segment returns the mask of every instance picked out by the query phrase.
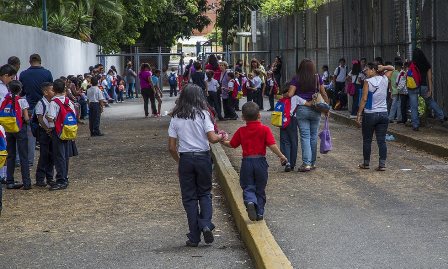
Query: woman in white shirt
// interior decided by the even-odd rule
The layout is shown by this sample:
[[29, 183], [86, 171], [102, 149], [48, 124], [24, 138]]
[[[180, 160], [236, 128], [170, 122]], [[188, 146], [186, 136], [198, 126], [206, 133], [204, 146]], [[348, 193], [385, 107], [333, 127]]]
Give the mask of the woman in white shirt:
[[363, 88], [361, 101], [359, 107], [357, 117], [357, 122], [362, 126], [363, 144], [363, 155], [364, 159], [363, 163], [359, 165], [359, 168], [364, 169], [369, 169], [371, 151], [371, 147], [373, 135], [375, 132], [379, 151], [379, 165], [376, 171], [385, 171], [386, 167], [387, 151], [387, 147], [385, 139], [389, 121], [387, 107], [387, 97], [389, 81], [390, 78], [394, 69], [394, 66], [383, 66], [368, 62], [366, 72], [368, 78], [365, 80]]
[[211, 220], [212, 218], [212, 199], [211, 195], [212, 183], [212, 166], [209, 143], [217, 143], [224, 139], [222, 134], [215, 134], [214, 127], [210, 114], [207, 109], [207, 102], [201, 88], [193, 84], [188, 84], [183, 90], [171, 114], [172, 117], [168, 131], [169, 137], [168, 141], [170, 154], [178, 164], [178, 172], [183, 203], [187, 216], [189, 228], [188, 239], [185, 245], [196, 248], [201, 240], [201, 232], [203, 235], [205, 243], [210, 244], [214, 239], [212, 231], [215, 227]]

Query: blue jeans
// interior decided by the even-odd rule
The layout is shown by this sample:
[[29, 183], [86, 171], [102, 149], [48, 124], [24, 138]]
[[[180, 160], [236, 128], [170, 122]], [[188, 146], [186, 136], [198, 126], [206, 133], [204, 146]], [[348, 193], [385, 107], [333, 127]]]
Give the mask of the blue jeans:
[[212, 198], [211, 194], [212, 186], [212, 164], [210, 155], [197, 155], [193, 156], [180, 153], [180, 159], [178, 168], [180, 185], [183, 205], [187, 215], [189, 229], [189, 233], [187, 235], [190, 241], [196, 243], [201, 241], [200, 237], [201, 231], [204, 227], [208, 227], [211, 231], [215, 227], [211, 220], [212, 220]]
[[291, 167], [295, 167], [296, 163], [298, 147], [298, 139], [297, 120], [295, 116], [293, 116], [292, 115], [290, 124], [285, 128], [280, 128], [280, 149], [283, 154], [287, 157], [289, 163], [290, 163]]
[[373, 140], [373, 134], [375, 133], [379, 150], [379, 166], [385, 167], [385, 163], [387, 158], [387, 154], [386, 135], [388, 127], [389, 121], [387, 112], [379, 112], [375, 113], [364, 113], [362, 123], [363, 146], [363, 150], [364, 164], [369, 165], [370, 161], [372, 138]]
[[316, 161], [317, 155], [317, 144], [318, 132], [320, 121], [321, 113], [309, 107], [305, 106], [299, 106], [296, 115], [298, 123], [300, 134], [301, 147], [302, 153], [302, 161], [304, 165], [314, 165]]
[[266, 196], [265, 189], [267, 184], [268, 178], [268, 164], [265, 157], [260, 157], [256, 158], [243, 158], [241, 165], [240, 174], [240, 185], [243, 191], [243, 199], [246, 206], [248, 202], [253, 202], [256, 206], [257, 215], [263, 215], [265, 207], [266, 201]]
[[127, 92], [127, 98], [134, 98], [134, 91], [135, 83], [128, 83]]
[[392, 103], [389, 114], [389, 120], [391, 121], [395, 120], [395, 117], [398, 121], [402, 121], [401, 104], [401, 100], [399, 95], [392, 95]]
[[421, 96], [425, 99], [426, 106], [433, 110], [436, 118], [440, 120], [444, 120], [444, 115], [443, 111], [439, 106], [434, 100], [432, 97], [427, 97], [428, 89], [429, 91], [428, 86], [420, 86], [420, 87], [414, 90], [410, 90], [408, 91], [409, 101], [411, 109], [411, 116], [412, 124], [414, 128], [418, 128], [420, 124], [418, 112], [418, 97]]

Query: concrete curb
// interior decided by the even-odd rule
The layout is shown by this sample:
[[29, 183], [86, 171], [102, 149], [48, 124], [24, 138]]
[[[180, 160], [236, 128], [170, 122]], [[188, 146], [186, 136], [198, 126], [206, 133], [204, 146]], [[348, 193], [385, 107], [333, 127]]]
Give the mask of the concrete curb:
[[261, 269], [272, 269], [293, 268], [290, 262], [281, 249], [268, 228], [265, 221], [254, 222], [249, 220], [243, 201], [242, 192], [239, 183], [239, 177], [226, 154], [220, 144], [215, 144], [211, 146], [214, 160], [215, 168], [218, 174], [218, 179], [229, 206], [238, 230], [252, 258], [256, 268]]
[[[411, 137], [395, 131], [389, 129], [387, 133], [394, 135], [397, 139], [397, 141], [413, 147], [419, 150], [421, 150], [434, 155], [445, 158], [448, 157], [448, 147], [444, 147], [439, 145], [430, 143], [420, 140]], [[339, 113], [332, 111], [331, 114], [334, 119], [342, 123], [352, 126], [357, 126], [355, 120], [351, 119], [348, 117]]]

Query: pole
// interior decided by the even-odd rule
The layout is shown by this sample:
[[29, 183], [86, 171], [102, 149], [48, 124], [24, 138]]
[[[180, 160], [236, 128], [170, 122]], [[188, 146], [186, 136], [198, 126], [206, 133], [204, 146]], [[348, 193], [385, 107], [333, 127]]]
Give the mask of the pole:
[[[216, 37], [215, 44], [215, 51], [217, 54], [218, 50], [218, 33], [217, 24], [215, 21], [215, 33]], [[218, 8], [217, 10], [216, 8], [215, 13], [216, 21], [218, 18]]]
[[42, 19], [43, 23], [42, 30], [47, 31], [47, 17], [46, 4], [46, 0], [43, 0], [42, 3]]
[[416, 22], [416, 11], [417, 13], [416, 6], [416, 0], [410, 0], [411, 8], [410, 7], [411, 17], [412, 24], [411, 24], [412, 46], [412, 50], [414, 50], [417, 46], [416, 27], [417, 29]]
[[[158, 68], [162, 73], [162, 67], [163, 63], [162, 58], [162, 49], [160, 45], [158, 48], [159, 53], [158, 58]], [[162, 79], [159, 79], [159, 88], [163, 93], [163, 86]]]

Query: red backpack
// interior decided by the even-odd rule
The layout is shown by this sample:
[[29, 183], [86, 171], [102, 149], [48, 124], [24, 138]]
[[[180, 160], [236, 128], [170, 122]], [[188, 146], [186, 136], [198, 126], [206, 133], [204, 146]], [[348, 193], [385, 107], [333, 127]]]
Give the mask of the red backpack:
[[233, 79], [229, 82], [233, 82], [233, 86], [234, 84], [233, 88], [232, 95], [231, 95], [233, 99], [237, 99], [238, 91], [239, 87], [239, 83], [238, 80], [234, 79]]
[[276, 104], [274, 110], [271, 114], [271, 124], [277, 127], [284, 128], [288, 127], [291, 121], [291, 98], [289, 97], [284, 97], [280, 99], [279, 99]]
[[412, 90], [418, 88], [421, 84], [421, 76], [420, 72], [418, 68], [414, 62], [411, 62], [410, 66], [409, 66], [406, 79], [407, 83], [407, 88]]
[[52, 99], [60, 108], [59, 113], [57, 116], [55, 123], [55, 129], [56, 133], [61, 140], [72, 140], [76, 139], [77, 135], [77, 130], [78, 130], [76, 114], [70, 106], [70, 100], [66, 97], [64, 103], [58, 98]]
[[19, 101], [20, 97], [14, 95], [12, 96], [8, 93], [5, 97], [0, 107], [0, 123], [4, 128], [6, 132], [11, 133], [17, 133], [21, 130], [23, 122], [22, 115], [22, 110], [20, 106]]

